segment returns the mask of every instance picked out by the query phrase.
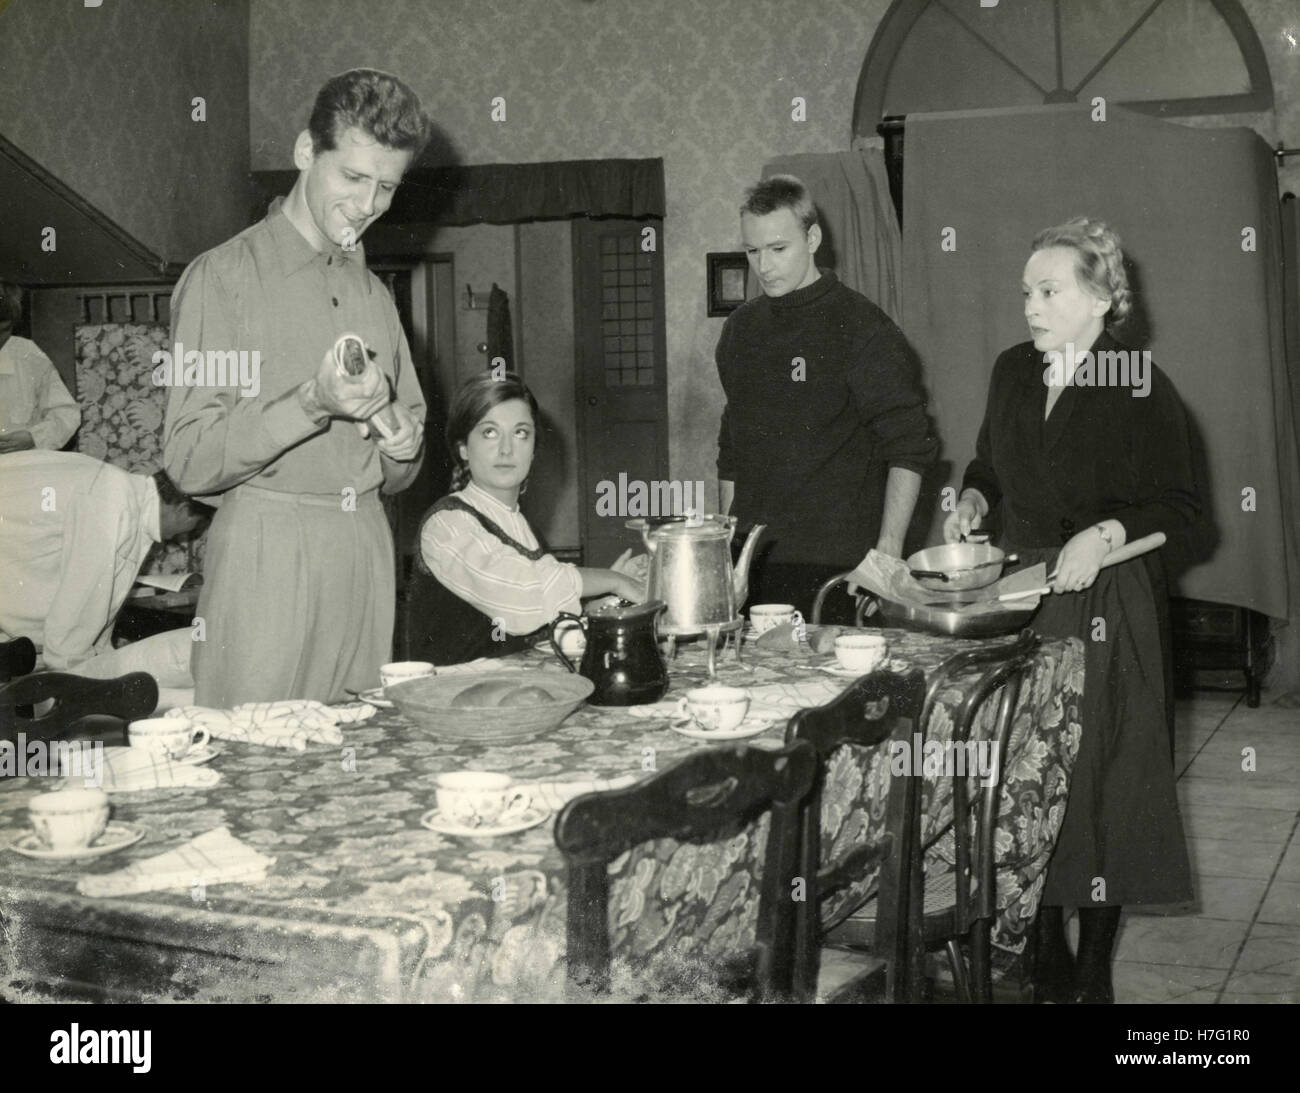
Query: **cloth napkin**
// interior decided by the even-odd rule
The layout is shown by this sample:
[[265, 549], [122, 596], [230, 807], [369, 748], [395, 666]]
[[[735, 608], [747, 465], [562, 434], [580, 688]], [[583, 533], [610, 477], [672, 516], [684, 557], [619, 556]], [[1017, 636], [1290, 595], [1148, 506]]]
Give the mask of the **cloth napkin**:
[[339, 725], [356, 723], [374, 715], [377, 711], [373, 705], [361, 703], [332, 708], [316, 700], [297, 699], [265, 703], [245, 703], [228, 710], [191, 706], [176, 707], [168, 715], [186, 718], [208, 729], [213, 738], [305, 751], [309, 742], [333, 745], [342, 744], [344, 737]]
[[103, 752], [104, 762], [102, 788], [107, 792], [128, 792], [160, 788], [185, 787], [209, 787], [216, 784], [222, 777], [217, 771], [201, 766], [173, 761], [164, 755], [143, 747], [106, 747]]
[[[906, 561], [879, 553], [873, 548], [849, 575], [848, 582], [851, 589], [862, 587], [893, 602], [911, 606], [924, 606], [946, 597], [944, 593], [927, 589], [910, 576], [910, 569]], [[1015, 572], [984, 588], [967, 590], [952, 598], [977, 602], [959, 608], [965, 614], [999, 613], [1011, 609], [1033, 608], [1038, 605], [1041, 597], [1027, 596], [1009, 603], [1002, 603], [996, 598], [1003, 594], [1041, 587], [1046, 584], [1046, 564], [1038, 563]]]
[[567, 782], [553, 782], [519, 783], [519, 786], [531, 792], [534, 804], [539, 805], [552, 811], [557, 811], [569, 801], [583, 794], [624, 788], [633, 784], [638, 780], [635, 776], [630, 775], [608, 780], [597, 779], [579, 780]]
[[268, 869], [277, 859], [260, 854], [236, 838], [223, 826], [212, 830], [175, 849], [154, 857], [136, 861], [124, 868], [110, 873], [81, 876], [76, 885], [81, 894], [92, 897], [131, 895], [151, 891], [191, 887], [198, 882], [208, 886], [224, 883], [256, 883], [262, 881]]

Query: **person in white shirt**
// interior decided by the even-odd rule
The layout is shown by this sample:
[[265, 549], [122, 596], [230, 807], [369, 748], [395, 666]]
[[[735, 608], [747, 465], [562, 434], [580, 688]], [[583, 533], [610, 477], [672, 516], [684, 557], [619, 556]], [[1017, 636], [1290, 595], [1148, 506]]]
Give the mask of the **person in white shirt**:
[[68, 442], [80, 424], [80, 409], [62, 381], [49, 357], [33, 341], [11, 334], [21, 315], [21, 289], [16, 285], [0, 281], [0, 455], [31, 449], [59, 450]]
[[29, 637], [41, 651], [43, 667], [109, 679], [133, 670], [150, 671], [163, 689], [193, 688], [189, 671], [190, 629], [181, 629], [114, 650], [110, 642], [116, 617], [152, 545], [194, 529], [204, 517], [203, 508], [191, 502], [160, 472], [152, 476], [134, 474], [78, 453], [26, 451], [0, 458], [0, 638]]
[[439, 664], [459, 663], [482, 656], [500, 656], [526, 647], [528, 635], [547, 625], [562, 611], [577, 613], [582, 599], [611, 593], [635, 603], [644, 599], [645, 559], [625, 552], [611, 569], [585, 568], [561, 562], [542, 548], [518, 505], [530, 471], [536, 442], [537, 402], [516, 374], [506, 372], [500, 380], [487, 373], [471, 378], [457, 394], [449, 410], [447, 440], [455, 465], [451, 493], [435, 504], [422, 520], [419, 552], [410, 603], [422, 616], [418, 625], [425, 635], [410, 655]]

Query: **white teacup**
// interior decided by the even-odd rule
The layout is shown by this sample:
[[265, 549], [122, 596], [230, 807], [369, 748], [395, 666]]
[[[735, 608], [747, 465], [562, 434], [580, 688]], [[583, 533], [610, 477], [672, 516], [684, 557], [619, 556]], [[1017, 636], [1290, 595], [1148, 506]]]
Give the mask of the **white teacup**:
[[439, 775], [436, 780], [436, 794], [437, 806], [441, 816], [463, 826], [474, 827], [501, 825], [520, 819], [532, 805], [532, 792], [516, 783], [510, 775], [490, 772], [462, 771]]
[[556, 639], [562, 653], [571, 659], [579, 658], [585, 651], [586, 645], [586, 637], [581, 625], [577, 621], [567, 620], [562, 620], [556, 628]]
[[679, 717], [689, 717], [705, 731], [729, 731], [735, 729], [744, 721], [750, 702], [749, 694], [743, 689], [725, 686], [708, 686], [689, 690], [679, 703]]
[[801, 613], [791, 604], [763, 604], [752, 606], [749, 610], [749, 618], [756, 633], [760, 635], [780, 625], [791, 624], [797, 629], [802, 628], [804, 623]]
[[128, 731], [129, 744], [134, 747], [143, 747], [163, 754], [170, 759], [179, 759], [188, 753], [193, 746], [202, 747], [210, 741], [210, 733], [205, 727], [197, 727], [187, 718], [173, 716], [138, 720], [130, 723]]
[[391, 662], [380, 667], [380, 675], [382, 686], [387, 687], [411, 679], [434, 675], [435, 667], [431, 662], [411, 661]]
[[877, 635], [851, 634], [837, 637], [834, 644], [836, 657], [842, 667], [848, 670], [864, 674], [871, 672], [884, 663], [888, 653], [888, 645], [885, 638]]
[[29, 803], [29, 816], [33, 829], [44, 846], [52, 850], [71, 850], [90, 846], [104, 831], [108, 821], [110, 809], [108, 794], [97, 788], [69, 788], [39, 795]]

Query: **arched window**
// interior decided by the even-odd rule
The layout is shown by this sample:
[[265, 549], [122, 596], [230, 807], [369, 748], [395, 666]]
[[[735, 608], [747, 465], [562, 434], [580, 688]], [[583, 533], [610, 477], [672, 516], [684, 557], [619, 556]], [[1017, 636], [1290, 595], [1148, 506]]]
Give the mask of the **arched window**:
[[1273, 106], [1272, 86], [1263, 50], [1247, 15], [1236, 0], [998, 0], [986, 8], [976, 0], [896, 0], [877, 29], [860, 76], [853, 120], [855, 137], [872, 137], [883, 117], [913, 113], [1090, 101], [1099, 95], [1111, 104], [1163, 116], [1265, 111]]

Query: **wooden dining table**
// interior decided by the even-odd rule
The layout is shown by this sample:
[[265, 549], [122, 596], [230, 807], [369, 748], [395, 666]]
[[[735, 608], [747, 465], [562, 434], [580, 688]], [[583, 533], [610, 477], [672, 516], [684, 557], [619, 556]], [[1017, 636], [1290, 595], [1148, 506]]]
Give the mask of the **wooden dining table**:
[[[239, 1001], [552, 1001], [564, 997], [565, 865], [553, 841], [553, 816], [525, 831], [489, 838], [440, 834], [420, 824], [434, 804], [434, 778], [456, 769], [507, 772], [522, 781], [581, 784], [618, 778], [642, 778], [700, 747], [716, 746], [673, 731], [673, 706], [686, 689], [708, 682], [705, 652], [698, 643], [681, 645], [669, 665], [670, 689], [663, 703], [639, 708], [582, 707], [553, 730], [517, 744], [470, 745], [438, 739], [390, 709], [345, 730], [343, 746], [312, 744], [304, 752], [216, 740], [216, 785], [113, 794], [113, 817], [144, 829], [140, 842], [105, 857], [71, 862], [40, 861], [0, 849], [0, 996]], [[996, 944], [1009, 954], [1023, 949], [1065, 806], [1070, 771], [1078, 751], [1083, 645], [1072, 639], [1040, 644], [1017, 703], [1009, 751], [1002, 761]], [[75, 881], [162, 853], [220, 826], [275, 862], [260, 883], [208, 885], [113, 898], [78, 895]], [[716, 682], [749, 688], [756, 712], [778, 715], [746, 745], [780, 748], [789, 712], [831, 700], [852, 680], [826, 670], [835, 660], [746, 645], [742, 662], [721, 656]], [[882, 835], [884, 817], [879, 792], [888, 758], [879, 752], [832, 764], [822, 799], [823, 847], [828, 850]], [[682, 848], [672, 894], [614, 885], [616, 926], [644, 950], [666, 931], [663, 899], [716, 901], [723, 873], [695, 848]], [[885, 629], [891, 669], [931, 671], [970, 642]], [[30, 797], [52, 788], [48, 777], [0, 780], [0, 847], [25, 832]], [[951, 824], [951, 779], [928, 775], [923, 781], [923, 838], [931, 854], [945, 854], [943, 833]], [[961, 686], [942, 689], [926, 734], [932, 740], [949, 740]], [[563, 670], [548, 652], [538, 650], [504, 659], [497, 664], [544, 674]], [[870, 895], [870, 876], [850, 900], [820, 907], [829, 926]], [[991, 701], [975, 724], [977, 739], [992, 732]]]

